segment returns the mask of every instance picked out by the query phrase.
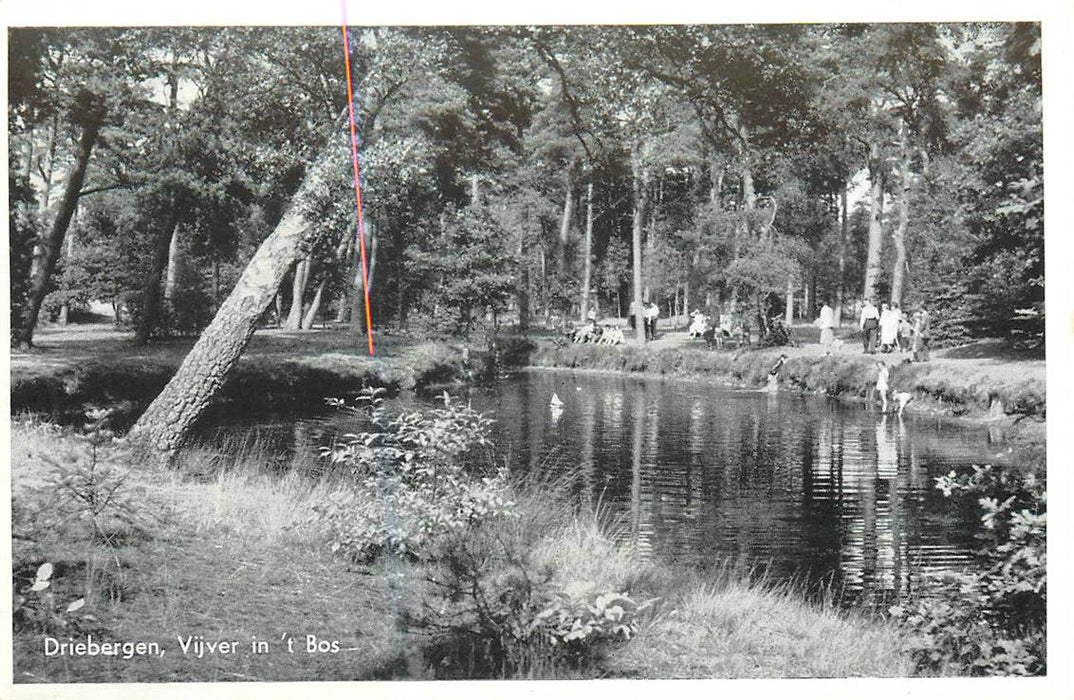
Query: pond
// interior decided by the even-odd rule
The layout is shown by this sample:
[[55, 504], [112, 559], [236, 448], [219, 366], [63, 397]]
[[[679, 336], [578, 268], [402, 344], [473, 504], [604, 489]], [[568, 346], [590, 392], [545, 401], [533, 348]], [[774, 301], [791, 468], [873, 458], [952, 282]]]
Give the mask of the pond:
[[[973, 509], [946, 498], [934, 487], [935, 476], [976, 463], [1001, 463], [987, 430], [928, 416], [882, 414], [859, 405], [789, 392], [770, 394], [684, 381], [532, 369], [469, 394], [474, 407], [493, 416], [497, 455], [518, 470], [577, 470], [579, 494], [604, 508], [615, 519], [614, 537], [640, 554], [678, 564], [706, 566], [730, 559], [760, 566], [773, 580], [795, 579], [814, 591], [824, 587], [846, 603], [877, 604], [920, 590], [927, 574], [972, 566], [977, 524]], [[355, 431], [354, 417], [336, 413], [249, 425], [249, 429], [282, 453], [317, 449], [342, 433]], [[553, 392], [564, 401], [561, 410], [549, 407]], [[412, 396], [403, 396], [395, 404], [421, 403]]]

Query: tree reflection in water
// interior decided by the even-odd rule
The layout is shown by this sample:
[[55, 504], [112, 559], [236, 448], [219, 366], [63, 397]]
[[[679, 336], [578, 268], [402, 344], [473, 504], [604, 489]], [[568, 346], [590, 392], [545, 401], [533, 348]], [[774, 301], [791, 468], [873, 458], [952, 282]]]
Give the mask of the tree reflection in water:
[[[776, 579], [794, 576], [843, 591], [847, 601], [882, 602], [920, 586], [924, 574], [966, 566], [972, 561], [974, 518], [952, 507], [932, 485], [936, 476], [975, 462], [994, 461], [986, 432], [909, 414], [901, 419], [818, 397], [804, 397], [785, 392], [775, 395], [674, 381], [533, 371], [471, 395], [474, 408], [492, 414], [497, 454], [518, 470], [579, 471], [578, 490], [622, 520], [617, 535], [642, 556], [698, 565], [740, 556], [765, 566]], [[292, 450], [297, 442], [313, 448], [354, 429], [352, 417], [332, 415], [253, 427], [262, 437], [276, 429], [281, 451]], [[548, 403], [554, 391], [566, 401], [558, 416], [553, 416]], [[396, 406], [415, 399], [397, 399]]]

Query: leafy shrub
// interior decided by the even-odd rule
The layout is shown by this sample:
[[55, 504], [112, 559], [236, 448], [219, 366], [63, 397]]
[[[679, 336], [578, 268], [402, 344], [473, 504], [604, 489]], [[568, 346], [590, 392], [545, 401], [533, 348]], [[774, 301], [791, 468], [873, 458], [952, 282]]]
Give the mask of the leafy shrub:
[[1034, 675], [1046, 673], [1046, 493], [1044, 485], [1035, 475], [975, 466], [971, 474], [950, 474], [937, 478], [937, 487], [947, 494], [977, 495], [988, 544], [982, 553], [986, 566], [982, 572], [949, 574], [940, 579], [937, 596], [917, 601], [905, 609], [898, 607], [891, 610], [910, 634], [908, 648], [920, 670], [981, 675]]
[[637, 633], [640, 617], [653, 601], [637, 602], [627, 593], [599, 584], [572, 580], [577, 573], [565, 570], [560, 562], [552, 563], [547, 556], [548, 542], [553, 550], [570, 546], [563, 534], [563, 505], [533, 509], [531, 500], [528, 512], [509, 522], [490, 522], [443, 540], [425, 575], [430, 584], [421, 613], [409, 615], [409, 624], [433, 639], [425, 655], [439, 677], [566, 678], [573, 671], [586, 676], [611, 645], [631, 639]]
[[[425, 558], [438, 538], [492, 518], [511, 516], [513, 506], [506, 488], [506, 471], [501, 468], [482, 475], [467, 466], [476, 448], [488, 446], [490, 419], [443, 393], [444, 408], [402, 413], [391, 419], [383, 406], [383, 389], [366, 389], [359, 400], [367, 405], [366, 411], [351, 409], [369, 420], [370, 429], [350, 435], [323, 451], [333, 464], [348, 470], [352, 483], [313, 507], [313, 519], [328, 535], [332, 549], [358, 561], [369, 561], [383, 551]], [[333, 399], [332, 404], [343, 407], [342, 402]]]
[[496, 336], [490, 342], [490, 349], [494, 354], [499, 365], [503, 367], [521, 367], [529, 364], [532, 356], [538, 347], [536, 343], [528, 337], [520, 336]]
[[415, 388], [422, 389], [431, 385], [452, 383], [464, 376], [466, 369], [463, 354], [457, 349], [445, 343], [426, 343], [418, 347], [411, 363]]
[[1009, 414], [1030, 415], [1037, 415], [1043, 418], [1046, 414], [1046, 397], [1042, 387], [1038, 382], [1027, 381], [1010, 388], [1005, 397], [1005, 412]]

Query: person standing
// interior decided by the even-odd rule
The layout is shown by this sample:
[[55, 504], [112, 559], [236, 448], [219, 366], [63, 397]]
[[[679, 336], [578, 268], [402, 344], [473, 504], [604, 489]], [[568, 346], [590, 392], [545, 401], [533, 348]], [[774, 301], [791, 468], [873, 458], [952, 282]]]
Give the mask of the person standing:
[[830, 305], [825, 301], [821, 308], [816, 324], [820, 329], [820, 342], [823, 347], [831, 348], [834, 338], [834, 311]]
[[882, 352], [886, 353], [891, 351], [895, 347], [897, 338], [898, 328], [898, 314], [897, 310], [893, 309], [886, 303], [882, 303], [879, 318], [880, 343]]
[[912, 326], [909, 317], [900, 308], [899, 304], [896, 301], [893, 305], [898, 315], [898, 327], [896, 339], [896, 346], [900, 352], [908, 352], [910, 348], [910, 342], [912, 331]]
[[632, 330], [636, 330], [636, 308], [637, 310], [636, 302], [632, 300], [629, 305], [629, 312], [628, 319], [629, 325]]
[[652, 302], [646, 307], [644, 312], [646, 329], [646, 335], [649, 340], [656, 340], [656, 334], [657, 321], [659, 317], [659, 308], [655, 302]]
[[876, 307], [871, 299], [865, 299], [860, 313], [859, 326], [862, 336], [864, 353], [871, 354], [875, 354], [877, 336], [880, 314]]
[[878, 393], [882, 403], [882, 412], [886, 413], [888, 409], [887, 395], [889, 390], [889, 367], [882, 361], [876, 363], [878, 371], [877, 381], [875, 387], [876, 392]]
[[912, 357], [913, 361], [925, 362], [929, 361], [929, 352], [930, 318], [928, 310], [922, 305], [915, 314], [912, 332]]

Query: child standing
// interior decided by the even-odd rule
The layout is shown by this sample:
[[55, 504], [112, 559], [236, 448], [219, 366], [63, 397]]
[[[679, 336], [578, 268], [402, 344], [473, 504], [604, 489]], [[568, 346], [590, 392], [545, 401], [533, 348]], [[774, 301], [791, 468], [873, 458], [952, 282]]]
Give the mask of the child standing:
[[889, 369], [885, 363], [881, 361], [876, 363], [878, 370], [878, 375], [875, 387], [880, 397], [882, 404], [882, 412], [886, 413], [888, 409], [887, 395], [889, 390], [888, 380], [889, 376]]

